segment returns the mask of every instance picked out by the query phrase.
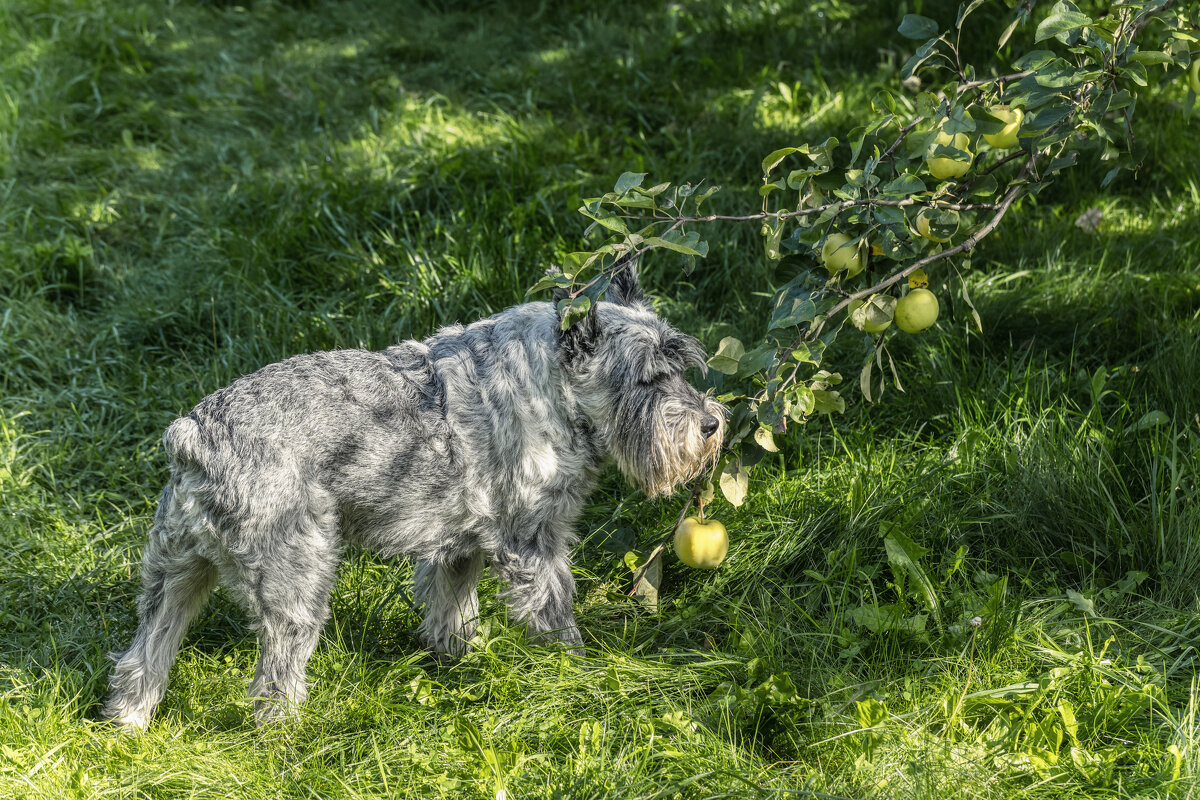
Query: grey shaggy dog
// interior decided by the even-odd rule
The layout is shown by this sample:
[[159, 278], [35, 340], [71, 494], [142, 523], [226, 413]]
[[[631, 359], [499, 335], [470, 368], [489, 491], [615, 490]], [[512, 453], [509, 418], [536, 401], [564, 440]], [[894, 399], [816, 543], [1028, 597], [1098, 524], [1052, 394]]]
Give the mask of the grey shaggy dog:
[[552, 302], [521, 304], [467, 326], [449, 325], [425, 341], [405, 341], [380, 352], [346, 350], [300, 355], [265, 367], [204, 398], [189, 414], [174, 421], [163, 435], [171, 470], [144, 551], [138, 629], [129, 650], [117, 656], [102, 716], [134, 729], [147, 727], [187, 628], [219, 581], [242, 604], [261, 643], [261, 655], [249, 690], [259, 724], [287, 714], [306, 698], [305, 669], [329, 613], [331, 589], [344, 546], [355, 543], [386, 555], [416, 558], [414, 599], [424, 606], [421, 637], [433, 651], [459, 656], [477, 628], [477, 582], [486, 564], [507, 586], [503, 594], [511, 614], [536, 637], [556, 637], [580, 654], [583, 644], [572, 611], [574, 584], [569, 562], [577, 518], [601, 468], [610, 461], [651, 497], [698, 476], [717, 456], [723, 437], [725, 409], [684, 381], [685, 367], [705, 367], [703, 348], [659, 318], [643, 298], [631, 263], [615, 274], [608, 297], [565, 333]]

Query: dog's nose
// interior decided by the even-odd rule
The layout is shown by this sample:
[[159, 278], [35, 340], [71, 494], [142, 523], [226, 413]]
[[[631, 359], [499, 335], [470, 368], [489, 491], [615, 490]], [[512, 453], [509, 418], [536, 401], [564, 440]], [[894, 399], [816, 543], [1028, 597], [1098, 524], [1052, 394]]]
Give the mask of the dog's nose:
[[705, 438], [710, 438], [719, 428], [719, 421], [715, 416], [707, 415], [700, 420], [700, 430]]

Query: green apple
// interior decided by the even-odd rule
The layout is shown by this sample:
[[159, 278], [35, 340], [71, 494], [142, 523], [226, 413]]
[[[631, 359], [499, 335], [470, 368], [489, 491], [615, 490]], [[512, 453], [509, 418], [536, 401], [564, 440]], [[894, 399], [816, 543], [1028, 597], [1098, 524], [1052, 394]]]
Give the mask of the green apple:
[[1200, 57], [1198, 57], [1192, 62], [1189, 73], [1189, 83], [1192, 90], [1197, 96], [1200, 96]]
[[1023, 120], [1023, 111], [1019, 108], [1010, 108], [1006, 106], [994, 106], [988, 109], [990, 114], [1006, 123], [999, 133], [991, 134], [984, 134], [983, 138], [994, 148], [1001, 149], [1008, 149], [1016, 146], [1018, 142], [1018, 133]]
[[927, 156], [926, 165], [933, 177], [942, 180], [950, 178], [958, 178], [965, 174], [970, 168], [973, 157], [969, 149], [970, 139], [965, 133], [957, 133], [952, 136], [944, 131], [939, 131], [935, 139], [935, 145], [942, 145], [949, 146], [967, 153], [968, 158], [964, 160], [943, 156]]
[[898, 300], [894, 314], [894, 318], [898, 328], [908, 333], [918, 333], [933, 325], [937, 319], [939, 311], [939, 305], [936, 296], [927, 289], [919, 288], [910, 291], [903, 297]]
[[[868, 319], [864, 319], [860, 329], [868, 333], [877, 333], [886, 330], [891, 324], [891, 319], [881, 323], [873, 323]], [[852, 315], [859, 308], [863, 306], [867, 301], [859, 299], [849, 302], [847, 314]], [[874, 299], [876, 295], [872, 295], [870, 299]], [[855, 324], [853, 318], [851, 317], [852, 324]]]
[[848, 279], [862, 272], [864, 265], [857, 243], [852, 240], [850, 236], [840, 233], [834, 233], [828, 236], [821, 250], [821, 259], [831, 275], [835, 275], [844, 270]]
[[725, 526], [717, 520], [699, 518], [692, 516], [683, 520], [675, 532], [673, 542], [675, 552], [683, 563], [693, 568], [714, 569], [719, 566], [726, 557], [729, 541]]
[[[943, 243], [950, 241], [952, 231], [949, 235], [941, 236], [937, 234], [947, 232], [951, 223], [957, 230], [958, 220], [957, 212], [950, 210], [944, 210], [937, 212], [929, 208], [923, 208], [917, 215], [915, 222], [917, 231], [919, 235], [934, 242]], [[933, 224], [937, 224], [937, 231], [932, 228]]]

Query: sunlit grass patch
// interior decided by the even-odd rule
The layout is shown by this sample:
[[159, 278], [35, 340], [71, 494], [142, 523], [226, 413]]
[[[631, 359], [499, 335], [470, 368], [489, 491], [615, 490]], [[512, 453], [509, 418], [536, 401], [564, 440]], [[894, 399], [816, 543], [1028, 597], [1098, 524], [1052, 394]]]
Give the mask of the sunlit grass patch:
[[[959, 294], [930, 332], [889, 341], [902, 385], [869, 406], [846, 373], [848, 412], [778, 436], [785, 449], [753, 466], [754, 493], [746, 507], [710, 509], [730, 528], [730, 556], [717, 572], [690, 571], [668, 554], [657, 614], [628, 597], [627, 550], [645, 554], [668, 534], [680, 500], [646, 500], [606, 474], [583, 523], [576, 558], [584, 659], [533, 646], [505, 619], [494, 579], [483, 583], [484, 626], [471, 656], [447, 666], [418, 650], [407, 566], [354, 551], [340, 571], [331, 618], [311, 665], [312, 698], [295, 725], [255, 730], [246, 693], [258, 647], [235, 603], [218, 594], [189, 633], [158, 717], [144, 736], [124, 736], [95, 721], [114, 650], [132, 634], [141, 544], [166, 474], [160, 435], [172, 418], [237, 376], [300, 351], [382, 346], [513, 305], [548, 264], [581, 247], [577, 207], [629, 169], [663, 180], [720, 183], [714, 211], [756, 211], [763, 153], [854, 128], [878, 85], [895, 86], [897, 8], [877, 3], [512, 4], [445, 9], [410, 3], [125, 4], [19, 0], [0, 8], [0, 795], [7, 797], [613, 797], [1194, 797], [1200, 790], [1198, 707], [1200, 356], [1200, 217], [1194, 125], [1179, 115], [1177, 87], [1138, 104], [1150, 154], [1143, 173], [1097, 190], [1091, 164], [1015, 211], [962, 269], [982, 332]], [[808, 262], [767, 263], [757, 229], [726, 227], [711, 231], [711, 255], [686, 277], [675, 257], [651, 254], [642, 274], [663, 314], [713, 347], [724, 336], [758, 337], [765, 325], [763, 298]], [[1075, 224], [1091, 208], [1102, 212], [1095, 232]]]

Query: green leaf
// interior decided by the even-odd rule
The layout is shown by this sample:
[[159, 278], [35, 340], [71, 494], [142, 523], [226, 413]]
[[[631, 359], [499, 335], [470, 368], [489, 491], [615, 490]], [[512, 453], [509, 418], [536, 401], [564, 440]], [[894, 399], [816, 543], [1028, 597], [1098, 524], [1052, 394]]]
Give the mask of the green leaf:
[[1170, 417], [1165, 413], [1160, 410], [1152, 410], [1143, 415], [1135, 424], [1126, 429], [1126, 433], [1146, 430], [1150, 428], [1170, 423]]
[[758, 189], [759, 197], [765, 197], [776, 191], [788, 188], [787, 182], [783, 180], [766, 183]]
[[582, 297], [589, 298], [594, 303], [598, 303], [611, 282], [611, 277], [607, 274], [602, 273], [589, 280], [583, 288], [581, 293]]
[[625, 172], [620, 175], [614, 187], [614, 192], [618, 195], [624, 195], [632, 189], [640, 185], [648, 173], [639, 173]]
[[623, 554], [631, 550], [636, 544], [636, 532], [626, 527], [619, 527], [612, 531], [598, 530], [592, 534], [592, 539], [597, 542], [599, 547], [604, 551], [619, 555]]
[[773, 453], [778, 453], [779, 449], [774, 440], [771, 430], [765, 427], [760, 427], [755, 431], [754, 438], [755, 443], [767, 451]]
[[662, 580], [662, 557], [653, 559], [647, 566], [644, 572], [633, 589], [633, 596], [640, 605], [651, 613], [657, 613], [659, 602], [659, 590]]
[[860, 390], [869, 403], [874, 403], [871, 390], [871, 377], [874, 361], [869, 355], [860, 374]]
[[623, 209], [631, 208], [652, 210], [658, 207], [653, 197], [647, 195], [643, 193], [638, 189], [634, 189], [628, 194], [621, 196], [611, 193], [605, 195], [606, 200]]
[[821, 367], [821, 356], [824, 355], [825, 342], [800, 342], [797, 348], [792, 351], [792, 357], [801, 363], [811, 363], [812, 367]]
[[[773, 429], [781, 425], [786, 411], [786, 397], [781, 393], [776, 395], [768, 402], [760, 403], [756, 410], [756, 417], [761, 424], [760, 428]], [[742, 454], [743, 462], [747, 467], [757, 462], [758, 458], [751, 460], [753, 452], [751, 448], [743, 448]], [[758, 444], [757, 429], [753, 440]]]
[[1073, 30], [1091, 25], [1093, 20], [1081, 12], [1069, 10], [1061, 10], [1065, 4], [1061, 3], [1055, 7], [1055, 11], [1040, 23], [1035, 34], [1035, 43], [1054, 37], [1058, 38], [1065, 43], [1064, 35]]
[[702, 193], [695, 195], [693, 199], [695, 204], [696, 211], [699, 212], [701, 206], [706, 200], [719, 191], [721, 187], [717, 186], [708, 186]]
[[1169, 55], [1161, 51], [1141, 51], [1139, 50], [1130, 55], [1133, 60], [1142, 64], [1169, 64], [1174, 63], [1174, 59]]
[[856, 719], [861, 729], [869, 729], [881, 724], [886, 720], [887, 716], [886, 706], [881, 702], [873, 698], [862, 701], [856, 701]]
[[1073, 590], [1067, 590], [1066, 593], [1067, 598], [1076, 609], [1082, 612], [1087, 616], [1096, 616], [1094, 601]]
[[734, 337], [725, 337], [720, 342], [717, 353], [708, 359], [707, 366], [724, 374], [733, 375], [738, 372], [739, 362], [745, 353], [744, 346], [740, 340]]
[[811, 390], [814, 403], [814, 411], [818, 413], [843, 413], [845, 410], [845, 402], [838, 392], [833, 390], [815, 390]]
[[795, 702], [798, 698], [798, 691], [788, 674], [773, 674], [758, 687], [754, 691], [754, 695], [763, 705], [778, 705]]
[[806, 179], [823, 172], [822, 168], [814, 167], [797, 169], [792, 170], [787, 177], [786, 184], [789, 189], [799, 190]]
[[901, 72], [901, 78], [906, 80], [927, 60], [933, 55], [936, 46], [940, 40], [936, 38], [931, 38], [915, 50], [916, 51], [913, 56], [909, 58], [903, 66]]
[[1126, 64], [1125, 76], [1134, 83], [1139, 86], [1144, 87], [1148, 86], [1147, 73], [1145, 66], [1138, 62], [1134, 61]]
[[764, 344], [746, 353], [738, 362], [738, 374], [747, 377], [761, 371], [767, 370], [774, 364], [778, 350], [776, 346], [769, 344]]
[[592, 305], [591, 299], [584, 294], [573, 299], [565, 298], [558, 303], [558, 310], [561, 317], [561, 329], [566, 331], [587, 314]]
[[625, 234], [629, 232], [625, 223], [621, 218], [614, 216], [607, 216], [609, 217], [596, 218], [594, 222], [616, 233]]
[[913, 194], [926, 191], [927, 187], [921, 178], [911, 173], [905, 173], [883, 185], [880, 190], [882, 197], [897, 198], [906, 197]]
[[961, 29], [963, 22], [967, 16], [971, 13], [980, 5], [985, 1], [983, 0], [972, 0], [968, 5], [961, 6], [956, 20], [956, 28]]
[[927, 615], [919, 614], [905, 617], [903, 609], [893, 605], [874, 606], [870, 604], [853, 608], [849, 612], [849, 616], [852, 621], [875, 634], [896, 631], [918, 635], [925, 632]]
[[822, 144], [810, 149], [806, 146], [803, 150], [815, 165], [828, 169], [833, 167], [835, 162], [834, 153], [840, 141], [835, 137], [829, 136]]
[[940, 616], [940, 605], [933, 584], [919, 563], [919, 559], [929, 551], [915, 543], [893, 526], [884, 542], [889, 562], [895, 572], [908, 576], [917, 586], [928, 607], [936, 617]]
[[720, 474], [719, 482], [723, 495], [734, 507], [740, 507], [744, 502], [748, 493], [748, 474], [738, 458], [731, 458], [726, 463]]
[[927, 91], [919, 93], [916, 99], [916, 104], [918, 111], [922, 116], [929, 117], [939, 116], [941, 106], [943, 101], [936, 94]]
[[762, 162], [762, 170], [764, 174], [768, 174], [773, 169], [789, 155], [802, 150], [798, 147], [785, 147], [774, 151], [764, 158]]
[[812, 321], [816, 314], [816, 306], [807, 294], [801, 295], [785, 292], [778, 295], [768, 330], [772, 330], [789, 327]]
[[700, 240], [699, 234], [695, 231], [681, 232], [677, 230], [670, 232], [666, 237], [646, 237], [645, 245], [661, 247], [688, 255], [701, 256], [706, 256], [708, 251], [707, 243]]
[[894, 225], [898, 226], [903, 224], [905, 220], [905, 216], [902, 209], [891, 206], [878, 206], [871, 209], [873, 218], [883, 225]]
[[1037, 70], [1054, 60], [1057, 56], [1053, 51], [1045, 50], [1035, 50], [1027, 53], [1018, 59], [1013, 65], [1015, 69], [1023, 71]]
[[1022, 20], [1022, 17], [1018, 14], [1006, 28], [1002, 33], [997, 42], [997, 50], [1002, 49]]
[[800, 363], [809, 363], [819, 367], [826, 346], [824, 342], [818, 341], [812, 342], [801, 342], [796, 349], [792, 351], [791, 355], [793, 359]]
[[976, 328], [978, 332], [983, 332], [982, 320], [980, 315], [969, 295], [967, 284], [964, 280], [960, 286], [960, 292], [963, 299], [966, 304]]
[[789, 392], [788, 417], [799, 423], [803, 423], [814, 412], [815, 400], [812, 390], [805, 386], [794, 386]]
[[937, 35], [939, 31], [939, 27], [936, 21], [926, 17], [914, 14], [906, 14], [897, 30], [901, 35], [910, 39], [923, 41]]
[[559, 272], [553, 274], [545, 275], [526, 291], [526, 296], [530, 295], [548, 288], [565, 288], [571, 286], [572, 282], [571, 278]]
[[988, 174], [975, 178], [970, 187], [970, 195], [978, 197], [986, 197], [994, 195], [998, 189], [998, 184], [994, 175]]
[[767, 257], [772, 260], [779, 260], [782, 256], [780, 246], [785, 226], [783, 222], [777, 220], [773, 226], [770, 222], [764, 222], [763, 227], [764, 246]]
[[1043, 174], [1048, 175], [1068, 167], [1072, 166], [1076, 163], [1078, 156], [1078, 151], [1073, 150], [1068, 152], [1066, 156], [1059, 157], [1052, 160]]
[[[825, 388], [827, 386], [839, 385], [842, 381], [842, 377], [840, 373], [832, 373], [823, 369], [817, 371], [812, 378], [812, 387], [815, 389]], [[822, 342], [822, 350], [825, 344]]]

